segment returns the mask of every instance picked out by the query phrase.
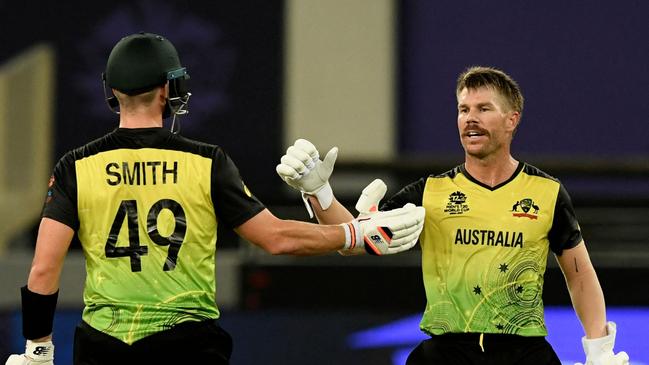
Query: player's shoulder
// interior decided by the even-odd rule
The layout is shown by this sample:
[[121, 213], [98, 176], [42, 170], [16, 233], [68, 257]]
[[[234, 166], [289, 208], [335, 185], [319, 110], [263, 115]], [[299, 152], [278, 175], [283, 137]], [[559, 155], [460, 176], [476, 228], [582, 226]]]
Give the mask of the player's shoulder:
[[220, 154], [224, 153], [222, 148], [217, 145], [197, 140], [180, 135], [172, 133], [170, 138], [166, 145], [160, 147], [170, 149], [186, 152], [202, 156], [208, 158], [213, 158]]
[[528, 163], [521, 162], [523, 165], [522, 173], [526, 174], [526, 175], [538, 177], [556, 182], [556, 183], [560, 183], [559, 179], [549, 174], [535, 166]]
[[185, 137], [162, 128], [150, 128], [152, 129], [131, 130], [117, 129], [68, 152], [61, 159], [65, 161], [75, 161], [104, 152], [119, 149], [129, 149], [150, 148], [168, 150], [191, 153], [208, 158], [213, 158], [223, 151], [219, 146]]
[[110, 149], [110, 139], [106, 137], [110, 136], [110, 132], [109, 134], [103, 136], [95, 139], [81, 146], [72, 149], [68, 151], [60, 158], [59, 163], [73, 163], [78, 160], [88, 157], [106, 150]]
[[457, 165], [451, 169], [439, 174], [433, 174], [429, 175], [429, 178], [436, 179], [441, 179], [448, 178], [453, 179], [457, 176], [463, 172], [463, 165]]

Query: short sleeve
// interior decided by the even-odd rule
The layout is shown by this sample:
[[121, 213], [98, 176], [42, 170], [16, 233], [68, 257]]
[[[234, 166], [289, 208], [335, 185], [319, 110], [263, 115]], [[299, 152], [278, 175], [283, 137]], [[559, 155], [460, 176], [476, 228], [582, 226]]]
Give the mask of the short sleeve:
[[51, 176], [48, 184], [48, 188], [41, 216], [52, 219], [64, 224], [77, 231], [79, 227], [79, 221], [77, 209], [77, 186], [75, 165], [75, 161], [73, 153], [69, 152], [58, 161]]
[[250, 191], [243, 182], [238, 169], [234, 163], [221, 148], [216, 148], [212, 168], [212, 199], [217, 217], [221, 221], [231, 228], [236, 228], [266, 208]]
[[564, 249], [569, 249], [578, 245], [582, 240], [582, 235], [569, 194], [561, 183], [559, 190], [555, 206], [554, 215], [552, 226], [548, 234], [549, 243], [551, 249], [555, 254], [560, 255]]
[[426, 183], [427, 178], [422, 178], [406, 186], [386, 201], [381, 204], [380, 210], [384, 211], [403, 207], [405, 204], [410, 203], [420, 206], [422, 205], [424, 188]]

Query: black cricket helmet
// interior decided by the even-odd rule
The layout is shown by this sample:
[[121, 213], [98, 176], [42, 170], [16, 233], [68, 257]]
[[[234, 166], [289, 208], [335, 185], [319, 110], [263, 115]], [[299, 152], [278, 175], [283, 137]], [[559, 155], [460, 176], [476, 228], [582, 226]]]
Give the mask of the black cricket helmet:
[[[113, 48], [109, 56], [103, 77], [105, 85], [128, 95], [135, 95], [146, 92], [163, 85], [169, 80], [169, 106], [174, 114], [183, 114], [187, 113], [186, 105], [190, 95], [187, 85], [189, 77], [185, 67], [181, 65], [177, 51], [171, 42], [162, 36], [151, 33], [140, 32], [122, 38]], [[118, 105], [117, 100], [107, 95], [109, 106], [113, 109]]]

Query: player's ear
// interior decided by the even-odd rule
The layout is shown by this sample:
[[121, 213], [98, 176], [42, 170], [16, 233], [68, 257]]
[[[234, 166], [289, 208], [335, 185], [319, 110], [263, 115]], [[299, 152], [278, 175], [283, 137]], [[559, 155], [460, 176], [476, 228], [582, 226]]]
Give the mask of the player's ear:
[[166, 101], [169, 95], [169, 86], [168, 82], [163, 85], [159, 87], [160, 92], [159, 93], [159, 97], [160, 101], [164, 104], [166, 104]]
[[507, 129], [512, 131], [512, 132], [516, 130], [519, 124], [520, 120], [520, 112], [516, 111], [510, 111], [509, 113], [508, 111], [508, 116], [506, 121], [507, 125]]

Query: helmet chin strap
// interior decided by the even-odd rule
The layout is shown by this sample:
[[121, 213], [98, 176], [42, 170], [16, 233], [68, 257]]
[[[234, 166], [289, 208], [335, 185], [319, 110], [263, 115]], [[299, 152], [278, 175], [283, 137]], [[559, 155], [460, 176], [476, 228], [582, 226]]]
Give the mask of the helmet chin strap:
[[119, 107], [119, 102], [115, 95], [112, 94], [112, 92], [109, 92], [106, 84], [105, 75], [106, 74], [102, 73], [102, 83], [104, 95], [105, 100], [109, 108], [112, 112], [116, 114], [120, 114]]
[[180, 132], [181, 128], [180, 124], [180, 120], [178, 120], [177, 127], [176, 129], [176, 124], [177, 114], [174, 113], [172, 119], [172, 123], [170, 129], [171, 133], [173, 134], [177, 134]]
[[171, 112], [172, 116], [172, 122], [170, 130], [173, 134], [178, 134], [181, 129], [179, 116], [188, 114], [187, 106], [191, 93], [188, 92], [184, 97], [175, 97], [167, 99], [167, 104]]

